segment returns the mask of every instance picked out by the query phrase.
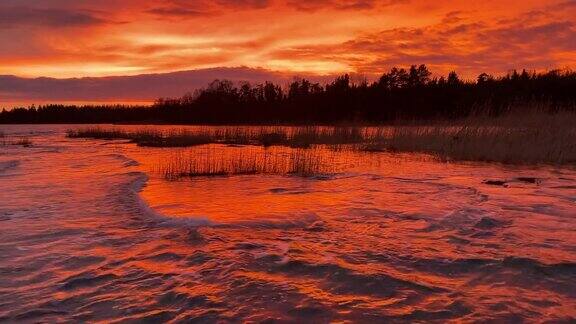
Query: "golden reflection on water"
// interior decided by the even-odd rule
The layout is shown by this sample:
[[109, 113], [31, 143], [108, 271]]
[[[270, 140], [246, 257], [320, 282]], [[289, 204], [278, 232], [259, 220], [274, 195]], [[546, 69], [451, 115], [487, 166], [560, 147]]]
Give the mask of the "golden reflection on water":
[[[575, 314], [574, 282], [576, 255], [575, 219], [576, 173], [569, 169], [514, 167], [486, 164], [440, 163], [424, 156], [358, 152], [320, 147], [310, 149], [330, 163], [324, 174], [300, 176], [283, 172], [261, 174], [165, 179], [160, 169], [173, 155], [200, 156], [210, 149], [210, 158], [227, 159], [241, 151], [247, 155], [264, 153], [263, 147], [214, 145], [182, 149], [144, 148], [122, 142], [74, 141], [58, 136], [39, 143], [31, 150], [16, 152], [24, 156], [20, 166], [0, 180], [13, 194], [0, 208], [3, 225], [0, 240], [0, 297], [13, 296], [0, 302], [0, 321], [17, 317], [61, 321], [216, 321], [361, 322], [489, 321], [512, 322], [537, 318], [569, 321]], [[492, 186], [483, 182], [489, 179], [507, 179], [507, 186]], [[542, 179], [537, 185], [514, 180], [523, 176]], [[290, 148], [271, 148], [267, 152], [290, 155]], [[152, 210], [143, 208], [138, 199], [142, 198]], [[59, 151], [46, 152], [55, 142]]]
[[[389, 316], [410, 318], [422, 308], [431, 313], [450, 311], [463, 317], [471, 311], [466, 304], [482, 308], [482, 296], [491, 296], [487, 304], [493, 304], [495, 299], [523, 298], [545, 300], [562, 298], [556, 293], [529, 294], [522, 282], [502, 287], [494, 286], [496, 281], [514, 282], [515, 271], [505, 270], [507, 266], [515, 267], [516, 255], [546, 263], [564, 262], [574, 258], [573, 252], [532, 247], [550, 239], [574, 241], [571, 232], [556, 229], [555, 233], [538, 227], [553, 224], [549, 217], [531, 210], [532, 216], [527, 218], [522, 206], [554, 205], [558, 198], [553, 195], [540, 195], [536, 187], [514, 182], [508, 188], [486, 186], [483, 181], [495, 175], [493, 166], [469, 164], [443, 164], [425, 156], [374, 154], [317, 147], [315, 152], [327, 156], [330, 171], [317, 177], [277, 174], [187, 178], [167, 182], [158, 172], [142, 193], [143, 198], [157, 211], [175, 218], [207, 217], [214, 225], [212, 230], [199, 229], [207, 238], [215, 235], [225, 237], [227, 242], [247, 242], [266, 252], [249, 253], [257, 265], [235, 271], [236, 275], [252, 281], [286, 287], [304, 297], [302, 304], [315, 303], [329, 305], [341, 316], [350, 316], [353, 308], [366, 311], [384, 308]], [[245, 148], [218, 146], [217, 151], [223, 156], [237, 154], [237, 150], [265, 150], [261, 148]], [[153, 153], [139, 160], [152, 169], [160, 163]], [[504, 167], [497, 170], [496, 177], [520, 176]], [[556, 313], [571, 314], [564, 301], [553, 308]], [[481, 219], [485, 217], [498, 220], [494, 227], [489, 223], [485, 229]], [[185, 149], [189, 155], [202, 154], [202, 148]], [[557, 206], [561, 213], [570, 213], [572, 207]], [[228, 252], [222, 258], [239, 258], [238, 253]], [[505, 260], [504, 266], [487, 260]], [[528, 170], [530, 174], [539, 176], [542, 171]], [[478, 277], [485, 267], [489, 272]], [[273, 264], [266, 266], [257, 266], [262, 262]], [[407, 302], [418, 297], [419, 303]], [[493, 278], [490, 271], [500, 272]]]

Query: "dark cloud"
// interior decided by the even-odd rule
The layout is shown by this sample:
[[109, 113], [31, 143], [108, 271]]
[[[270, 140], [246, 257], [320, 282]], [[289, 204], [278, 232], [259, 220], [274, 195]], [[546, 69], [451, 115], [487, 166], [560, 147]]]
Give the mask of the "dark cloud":
[[556, 6], [557, 9], [565, 9], [572, 8], [570, 9], [576, 8], [576, 0], [570, 0], [561, 3], [557, 5]]
[[148, 10], [145, 12], [155, 15], [165, 17], [176, 17], [185, 18], [189, 17], [206, 16], [207, 12], [195, 9], [188, 8], [182, 7], [164, 7], [160, 8], [156, 8]]
[[304, 11], [315, 11], [325, 9], [348, 10], [363, 10], [372, 9], [378, 6], [388, 6], [396, 4], [408, 2], [408, 0], [379, 0], [381, 1], [373, 0], [322, 0], [310, 1], [290, 0], [286, 3], [297, 10]]
[[265, 8], [271, 5], [271, 1], [269, 0], [218, 0], [217, 3], [222, 6], [225, 6], [246, 9], [254, 9]]
[[259, 9], [268, 7], [270, 4], [270, 0], [229, 0], [207, 1], [186, 2], [178, 0], [172, 0], [167, 2], [164, 6], [155, 7], [146, 11], [147, 13], [155, 15], [162, 18], [191, 18], [208, 16], [220, 13], [224, 9], [244, 10], [249, 9]]
[[151, 101], [161, 97], [175, 97], [205, 86], [215, 79], [228, 79], [234, 81], [262, 82], [268, 80], [281, 83], [290, 79], [286, 76], [279, 73], [263, 69], [240, 67], [236, 68], [216, 68], [168, 73], [117, 77], [83, 78], [60, 79], [48, 78], [37, 78], [31, 79], [12, 76], [0, 76], [0, 96], [4, 102], [32, 102], [37, 99], [39, 102], [78, 101], [136, 100]]
[[0, 6], [0, 27], [5, 28], [16, 27], [26, 25], [38, 26], [61, 27], [89, 26], [107, 23], [107, 21], [96, 16], [92, 13], [86, 11], [50, 8], [38, 8], [19, 6]]

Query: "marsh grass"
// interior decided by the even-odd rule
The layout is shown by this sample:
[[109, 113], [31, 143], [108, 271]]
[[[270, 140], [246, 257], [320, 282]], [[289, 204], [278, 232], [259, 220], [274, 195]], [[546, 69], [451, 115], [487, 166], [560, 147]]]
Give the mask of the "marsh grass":
[[[109, 129], [93, 128], [69, 131], [68, 138], [123, 139], [129, 140], [141, 146], [160, 147], [189, 147], [211, 144], [245, 145], [260, 146], [265, 148], [282, 147], [294, 149], [294, 154], [305, 157], [299, 163], [308, 163], [314, 160], [304, 149], [329, 148], [334, 152], [349, 150], [376, 152], [414, 152], [428, 154], [442, 161], [476, 161], [497, 162], [513, 164], [576, 164], [576, 113], [564, 112], [551, 112], [545, 105], [512, 110], [505, 114], [495, 117], [481, 111], [470, 117], [458, 120], [437, 120], [424, 125], [420, 123], [412, 125], [404, 121], [400, 126], [370, 127], [340, 126], [336, 127], [318, 126], [294, 127], [267, 126], [261, 127], [202, 127], [194, 129], [173, 130], [166, 132], [145, 129], [132, 131]], [[269, 171], [260, 157], [256, 163], [253, 157], [239, 155], [237, 159], [246, 161], [222, 162], [208, 161], [207, 174], [230, 173], [265, 173]], [[199, 174], [203, 172], [201, 167], [191, 167], [189, 174]], [[313, 165], [302, 167], [303, 171], [316, 169]], [[299, 171], [294, 163], [293, 170]]]
[[310, 127], [297, 128], [289, 139], [289, 142], [287, 146], [301, 148], [306, 148], [315, 145], [336, 145], [355, 144], [364, 142], [366, 140], [365, 135], [364, 128], [360, 127], [328, 127], [308, 126]]
[[107, 129], [97, 127], [95, 128], [88, 128], [76, 130], [67, 130], [67, 138], [87, 138], [108, 140], [117, 139], [131, 139], [135, 134], [123, 130]]
[[158, 131], [145, 129], [133, 131], [115, 129], [93, 128], [87, 128], [78, 130], [67, 130], [67, 137], [72, 138], [85, 138], [111, 140], [118, 139], [128, 140], [135, 143], [140, 146], [155, 147], [187, 147], [212, 143], [215, 139], [204, 132], [196, 133], [185, 131], [172, 131], [165, 133]]
[[216, 147], [209, 147], [201, 150], [195, 150], [185, 153], [181, 152], [168, 157], [159, 162], [156, 168], [167, 180], [176, 180], [181, 178], [192, 177], [224, 176], [261, 174], [268, 175], [294, 175], [306, 177], [336, 173], [336, 167], [330, 163], [330, 155], [323, 151], [312, 149], [307, 150], [303, 149], [278, 150], [264, 149], [239, 149], [235, 152], [224, 153]]
[[274, 146], [283, 146], [295, 148], [308, 148], [314, 145], [329, 145], [361, 143], [364, 139], [363, 128], [359, 127], [335, 127], [309, 126], [292, 128], [282, 127], [259, 127], [255, 129], [251, 129], [244, 127], [236, 127], [214, 128], [204, 127], [194, 130], [173, 130], [169, 132], [164, 132], [152, 130], [142, 130], [130, 131], [114, 129], [92, 128], [67, 131], [67, 137], [72, 138], [113, 139], [122, 139], [129, 140], [141, 146], [154, 147], [188, 147], [209, 144], [252, 145], [269, 147]]
[[461, 121], [457, 124], [443, 124], [428, 126], [404, 126], [392, 128], [386, 136], [373, 138], [371, 142], [360, 146], [364, 151], [416, 152], [430, 154], [444, 161], [481, 161], [514, 164], [570, 164], [576, 162], [576, 114], [568, 113], [545, 114], [537, 111], [533, 111], [520, 114], [512, 113], [496, 118], [489, 118], [485, 116], [475, 116]]

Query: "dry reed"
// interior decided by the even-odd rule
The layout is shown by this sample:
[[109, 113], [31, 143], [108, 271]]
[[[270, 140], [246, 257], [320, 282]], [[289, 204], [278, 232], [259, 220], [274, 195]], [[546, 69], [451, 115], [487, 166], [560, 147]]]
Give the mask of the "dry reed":
[[324, 151], [299, 149], [283, 150], [240, 149], [236, 152], [225, 154], [213, 146], [202, 150], [195, 150], [185, 153], [180, 152], [162, 160], [156, 168], [166, 179], [173, 180], [185, 177], [220, 176], [245, 175], [258, 174], [312, 176], [334, 173], [336, 171], [334, 165], [330, 163], [332, 157]]
[[[183, 147], [217, 143], [221, 144], [256, 145], [265, 147], [280, 146], [298, 149], [308, 149], [318, 145], [327, 146], [336, 151], [343, 147], [366, 151], [413, 152], [426, 153], [434, 156], [441, 160], [461, 160], [497, 162], [519, 164], [571, 164], [576, 162], [576, 113], [563, 112], [551, 113], [543, 107], [533, 107], [520, 110], [513, 110], [499, 117], [493, 117], [481, 113], [462, 120], [436, 121], [428, 125], [383, 127], [329, 127], [319, 126], [297, 127], [203, 127], [192, 130], [181, 130], [164, 133], [159, 131], [143, 130], [129, 132], [121, 130], [93, 128], [68, 132], [68, 136], [74, 138], [83, 137], [107, 139], [127, 139], [143, 146], [166, 147]], [[252, 156], [239, 156], [238, 159], [246, 159], [246, 162], [234, 162], [239, 172], [264, 173], [263, 167], [250, 165]], [[207, 174], [226, 173], [226, 167], [221, 167], [225, 170], [208, 170]], [[306, 154], [304, 150], [295, 150], [295, 154], [302, 155]], [[191, 174], [202, 173], [193, 171], [200, 168], [193, 168]]]
[[487, 118], [483, 116], [476, 116], [460, 121], [460, 125], [406, 126], [392, 128], [386, 136], [374, 138], [372, 142], [363, 146], [363, 150], [372, 151], [407, 152], [418, 152], [431, 154], [442, 160], [455, 160], [497, 162], [513, 164], [570, 164], [576, 162], [576, 114], [570, 113], [546, 114], [535, 112], [528, 112], [521, 115], [512, 115], [508, 114], [497, 118]]
[[199, 145], [219, 143], [223, 144], [273, 146], [283, 146], [297, 148], [307, 148], [313, 145], [331, 145], [361, 143], [364, 139], [363, 128], [357, 127], [332, 127], [310, 126], [293, 128], [281, 127], [259, 127], [254, 129], [243, 127], [212, 128], [204, 127], [194, 130], [175, 130], [165, 133], [160, 131], [148, 130], [127, 131], [115, 129], [91, 128], [76, 130], [69, 130], [66, 135], [70, 138], [116, 139], [124, 139], [129, 140], [141, 146], [158, 147], [187, 147]]

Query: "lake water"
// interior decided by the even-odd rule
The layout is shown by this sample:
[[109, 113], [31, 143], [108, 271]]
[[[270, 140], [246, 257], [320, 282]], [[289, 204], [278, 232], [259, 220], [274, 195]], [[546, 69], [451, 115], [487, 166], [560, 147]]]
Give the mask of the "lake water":
[[[497, 321], [501, 322], [542, 321], [572, 322], [576, 320], [576, 168], [506, 166], [481, 163], [440, 163], [422, 156], [406, 154], [333, 152], [330, 160], [339, 171], [316, 177], [272, 175], [250, 175], [186, 179], [166, 181], [157, 167], [177, 153], [197, 154], [206, 148], [177, 149], [143, 148], [126, 142], [66, 139], [65, 130], [83, 127], [71, 125], [16, 126], [0, 126], [5, 138], [0, 138], [0, 322], [165, 322], [340, 322]], [[212, 145], [208, 149], [226, 154], [255, 148]], [[28, 148], [1, 142], [26, 137], [34, 143]], [[504, 186], [487, 184], [487, 179], [508, 181]]]

